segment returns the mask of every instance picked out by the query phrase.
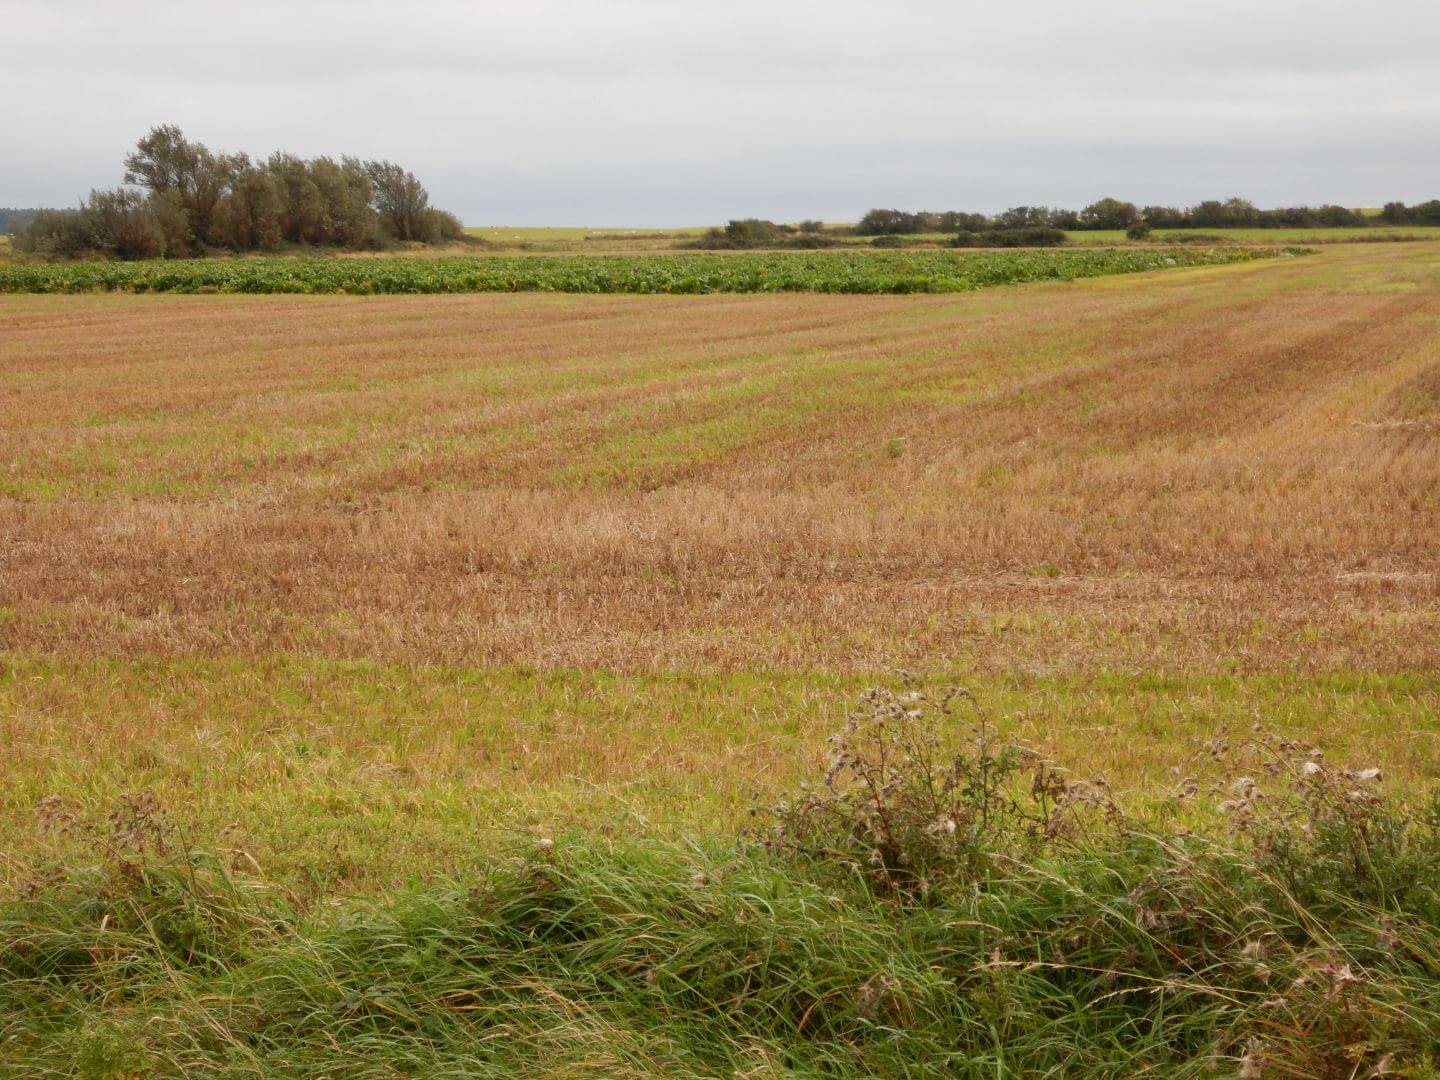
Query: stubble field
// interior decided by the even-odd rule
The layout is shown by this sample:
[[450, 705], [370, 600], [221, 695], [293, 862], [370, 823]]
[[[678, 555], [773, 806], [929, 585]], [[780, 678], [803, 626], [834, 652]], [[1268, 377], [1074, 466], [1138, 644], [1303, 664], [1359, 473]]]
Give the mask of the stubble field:
[[268, 874], [320, 890], [384, 888], [419, 873], [465, 866], [496, 835], [575, 822], [614, 831], [665, 832], [733, 824], [753, 796], [811, 771], [851, 697], [900, 668], [966, 683], [1023, 737], [1125, 788], [1158, 789], [1203, 734], [1264, 719], [1413, 779], [1440, 775], [1440, 249], [1413, 244], [1332, 247], [1312, 257], [938, 296], [432, 296], [426, 297], [0, 296], [0, 733], [8, 780], [0, 802], [7, 879], [65, 840], [44, 830], [35, 808], [52, 793], [83, 810], [144, 789], [206, 842], [242, 851]]

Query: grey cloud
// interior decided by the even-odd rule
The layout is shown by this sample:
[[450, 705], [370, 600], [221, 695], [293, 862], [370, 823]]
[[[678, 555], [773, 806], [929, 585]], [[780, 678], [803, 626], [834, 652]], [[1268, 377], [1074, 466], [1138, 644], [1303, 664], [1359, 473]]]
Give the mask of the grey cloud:
[[1015, 0], [1003, 4], [889, 0], [734, 0], [721, 4], [658, 0], [589, 0], [357, 2], [147, 3], [5, 0], [3, 22], [9, 38], [0, 91], [10, 105], [0, 117], [0, 205], [67, 202], [92, 187], [117, 183], [123, 151], [154, 122], [175, 122], [215, 148], [392, 156], [424, 177], [437, 200], [472, 223], [687, 224], [739, 215], [852, 217], [871, 205], [997, 208], [1020, 202], [1078, 205], [1105, 193], [1176, 203], [1238, 192], [1265, 203], [1333, 200], [1355, 205], [1440, 195], [1440, 11], [1433, 3], [1222, 0], [1203, 5], [1162, 0]]

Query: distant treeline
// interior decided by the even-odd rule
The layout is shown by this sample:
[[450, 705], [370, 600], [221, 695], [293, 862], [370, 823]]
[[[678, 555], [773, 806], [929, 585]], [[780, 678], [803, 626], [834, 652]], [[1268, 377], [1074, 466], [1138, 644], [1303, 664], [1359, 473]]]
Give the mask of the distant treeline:
[[20, 228], [29, 222], [40, 212], [40, 208], [20, 208], [0, 207], [0, 235], [7, 234]]
[[1440, 226], [1440, 200], [1431, 200], [1409, 207], [1402, 202], [1392, 202], [1385, 204], [1380, 214], [1380, 219], [1390, 224], [1403, 225], [1427, 225]]
[[[891, 209], [873, 209], [866, 213], [856, 227], [857, 234], [873, 236], [947, 232], [979, 232], [1043, 227], [1073, 231], [1127, 229], [1143, 221], [1153, 228], [1320, 228], [1374, 225], [1376, 219], [1338, 205], [1260, 209], [1246, 199], [1208, 200], [1187, 208], [1152, 205], [1145, 206], [1106, 197], [1078, 211], [1040, 206], [1016, 206], [996, 215], [961, 212], [909, 212]], [[1440, 200], [1433, 200], [1411, 207], [1397, 202], [1387, 203], [1379, 218], [1388, 224], [1440, 225]]]
[[20, 250], [71, 257], [98, 253], [124, 259], [188, 257], [211, 250], [270, 251], [287, 244], [348, 249], [376, 248], [395, 241], [433, 243], [463, 238], [463, 227], [455, 216], [430, 206], [428, 192], [412, 173], [389, 161], [363, 161], [354, 157], [305, 159], [281, 152], [253, 162], [246, 154], [220, 154], [186, 138], [178, 127], [167, 125], [153, 128], [124, 160], [126, 187], [93, 192], [77, 209], [36, 211], [14, 234]]
[[[818, 249], [832, 247], [840, 243], [839, 236], [856, 236], [860, 228], [848, 226], [828, 227], [818, 220], [808, 220], [795, 224], [782, 224], [764, 219], [731, 219], [724, 228], [712, 228], [696, 238], [675, 245], [681, 248], [709, 250], [786, 249]], [[1052, 227], [1028, 226], [1020, 228], [1004, 228], [975, 231], [960, 230], [950, 243], [956, 247], [1051, 247], [1063, 245], [1067, 239], [1064, 231]], [[911, 246], [898, 233], [876, 233], [872, 246], [878, 248]]]

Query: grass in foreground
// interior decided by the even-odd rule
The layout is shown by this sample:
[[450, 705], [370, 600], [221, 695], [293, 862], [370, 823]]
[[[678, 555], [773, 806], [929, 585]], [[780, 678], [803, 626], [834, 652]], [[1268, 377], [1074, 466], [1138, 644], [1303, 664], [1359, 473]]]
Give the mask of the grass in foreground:
[[958, 720], [950, 699], [871, 693], [836, 740], [824, 781], [762, 816], [759, 831], [740, 843], [607, 843], [590, 836], [538, 836], [473, 876], [417, 886], [387, 900], [312, 909], [215, 859], [177, 847], [174, 831], [143, 799], [123, 801], [106, 822], [74, 822], [56, 811], [56, 827], [90, 831], [96, 859], [39, 872], [24, 897], [0, 907], [0, 1052], [27, 1076], [878, 1076], [1125, 1076], [1360, 1077], [1433, 1075], [1440, 1028], [1440, 816], [1435, 805], [1387, 800], [1372, 769], [1345, 770], [1303, 744], [1264, 735], [1211, 747], [1212, 771], [1180, 780], [1177, 800], [1219, 800], [1222, 823], [1194, 832], [1167, 810], [1131, 815], [1099, 781], [1074, 779], [979, 724], [947, 747]]
[[[232, 852], [275, 884], [314, 899], [390, 890], [417, 875], [464, 873], [482, 856], [539, 827], [551, 833], [582, 828], [612, 836], [642, 834], [663, 840], [733, 831], [757, 796], [792, 788], [819, 766], [822, 743], [873, 675], [821, 672], [629, 672], [427, 666], [287, 657], [131, 660], [0, 655], [0, 752], [7, 780], [0, 792], [1, 893], [18, 888], [29, 865], [76, 857], [71, 837], [48, 830], [38, 808], [60, 801], [73, 813], [93, 817], [131, 793], [146, 792], [166, 811], [184, 817], [199, 845]], [[934, 678], [962, 677], [1003, 721], [1005, 735], [1067, 762], [1083, 775], [1106, 774], [1126, 800], [1140, 805], [1173, 785], [1172, 770], [1186, 770], [1201, 740], [1220, 730], [1245, 732], [1259, 717], [1276, 730], [1312, 740], [1338, 759], [1382, 764], [1396, 786], [1410, 792], [1440, 781], [1440, 675], [1141, 673], [1131, 670], [1077, 674], [978, 673], [931, 664]], [[1014, 639], [996, 630], [997, 649]]]
[[958, 292], [1030, 281], [1065, 280], [1179, 267], [1224, 265], [1273, 256], [1278, 252], [1233, 248], [955, 254], [937, 252], [697, 255], [610, 257], [419, 259], [215, 259], [182, 261], [31, 263], [0, 266], [0, 293], [144, 292], [413, 294], [417, 293], [540, 292], [672, 294], [800, 292], [877, 294]]

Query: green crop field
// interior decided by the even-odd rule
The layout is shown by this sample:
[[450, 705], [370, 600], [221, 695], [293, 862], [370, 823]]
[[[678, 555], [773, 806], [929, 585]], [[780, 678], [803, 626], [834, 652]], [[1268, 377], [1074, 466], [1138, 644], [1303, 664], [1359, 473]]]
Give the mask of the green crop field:
[[185, 261], [33, 263], [0, 267], [0, 293], [75, 293], [95, 291], [252, 294], [291, 293], [407, 294], [541, 291], [545, 292], [671, 294], [791, 292], [870, 293], [956, 292], [1038, 280], [1065, 280], [1179, 267], [1226, 265], [1272, 255], [1240, 248], [1074, 252], [940, 253], [760, 253], [605, 257], [426, 259], [218, 259]]

